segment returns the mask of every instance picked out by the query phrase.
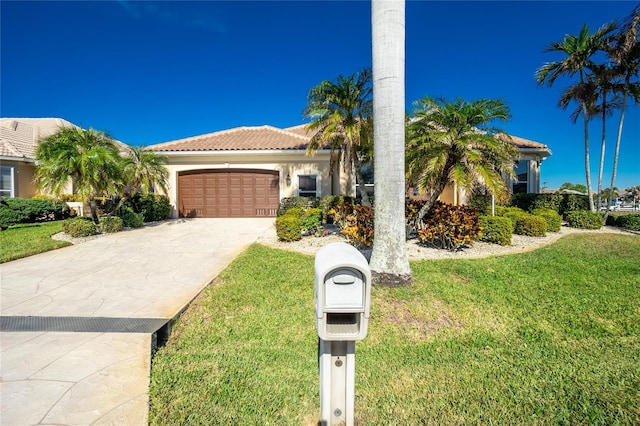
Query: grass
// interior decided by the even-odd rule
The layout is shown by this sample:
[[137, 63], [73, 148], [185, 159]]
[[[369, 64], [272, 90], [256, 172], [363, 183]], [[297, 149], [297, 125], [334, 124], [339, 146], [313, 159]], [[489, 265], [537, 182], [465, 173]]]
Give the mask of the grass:
[[[483, 259], [412, 262], [414, 285], [401, 289], [373, 288], [372, 311], [368, 338], [356, 344], [356, 417], [358, 424], [374, 425], [461, 424], [628, 424], [640, 423], [640, 237], [623, 235], [582, 234], [567, 236], [550, 246], [528, 253]], [[209, 286], [184, 314], [169, 341], [154, 357], [151, 378], [150, 423], [156, 425], [191, 424], [317, 424], [319, 408], [316, 334], [313, 310], [313, 257], [253, 245], [224, 271], [215, 285]]]
[[53, 240], [50, 236], [62, 231], [62, 221], [53, 221], [31, 224], [14, 225], [5, 230], [0, 232], [0, 263], [6, 262], [59, 248], [70, 245], [69, 242]]

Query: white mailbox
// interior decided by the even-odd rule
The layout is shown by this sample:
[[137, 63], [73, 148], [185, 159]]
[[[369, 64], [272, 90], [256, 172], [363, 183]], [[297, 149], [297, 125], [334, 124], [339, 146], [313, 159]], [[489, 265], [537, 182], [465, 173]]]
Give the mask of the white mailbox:
[[327, 341], [355, 341], [365, 339], [367, 332], [370, 310], [371, 274], [368, 264], [364, 256], [352, 246], [346, 243], [339, 242], [328, 245], [318, 251], [315, 260], [315, 287], [316, 319], [318, 334], [321, 339]]

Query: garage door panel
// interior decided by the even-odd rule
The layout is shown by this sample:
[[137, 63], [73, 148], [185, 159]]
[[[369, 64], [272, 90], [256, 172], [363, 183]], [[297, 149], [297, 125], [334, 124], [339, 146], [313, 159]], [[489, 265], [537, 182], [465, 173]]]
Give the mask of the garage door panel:
[[203, 170], [178, 174], [178, 193], [179, 215], [193, 217], [275, 217], [279, 202], [279, 172], [252, 170], [228, 170]]

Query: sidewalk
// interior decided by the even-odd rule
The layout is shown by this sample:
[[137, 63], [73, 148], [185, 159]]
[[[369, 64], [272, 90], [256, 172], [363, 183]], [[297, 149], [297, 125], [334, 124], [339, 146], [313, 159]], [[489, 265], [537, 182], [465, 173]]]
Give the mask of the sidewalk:
[[76, 245], [0, 265], [2, 329], [0, 336], [0, 425], [89, 424], [116, 424], [139, 425], [147, 424], [149, 379], [153, 329], [177, 316], [198, 293], [247, 246], [273, 227], [273, 219], [182, 219], [164, 222], [158, 225], [111, 235]]

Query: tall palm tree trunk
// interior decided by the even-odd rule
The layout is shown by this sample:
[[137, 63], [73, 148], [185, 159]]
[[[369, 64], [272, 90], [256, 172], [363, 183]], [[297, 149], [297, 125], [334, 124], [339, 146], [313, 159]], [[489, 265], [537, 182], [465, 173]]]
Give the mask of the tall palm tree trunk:
[[[609, 193], [607, 197], [607, 209], [605, 213], [604, 220], [605, 225], [609, 214], [611, 202], [611, 198], [613, 194], [617, 172], [618, 163], [621, 139], [624, 120], [626, 107], [627, 103], [628, 89], [625, 89], [623, 96], [623, 102], [622, 102], [620, 118], [619, 122], [614, 156], [612, 174], [610, 189]], [[625, 88], [628, 87], [630, 78], [627, 75], [625, 82]]]
[[597, 205], [597, 209], [601, 209], [602, 199], [602, 186], [603, 172], [605, 159], [606, 137], [606, 106], [607, 108], [606, 99], [606, 92], [603, 88], [602, 113], [602, 137], [600, 155], [600, 160], [598, 176], [598, 184]]
[[375, 233], [373, 249], [370, 263], [374, 283], [389, 286], [398, 286], [410, 284], [412, 278], [406, 247], [405, 204], [405, 32], [405, 0], [372, 0], [373, 99], [374, 135], [374, 169], [376, 173], [375, 188], [376, 205], [375, 212]]
[[587, 110], [587, 106], [585, 102], [583, 102], [584, 133], [585, 155], [585, 173], [586, 177], [587, 193], [589, 201], [590, 211], [595, 212], [592, 189], [591, 184], [590, 161], [589, 142], [589, 129], [588, 125], [589, 121], [589, 114]]

